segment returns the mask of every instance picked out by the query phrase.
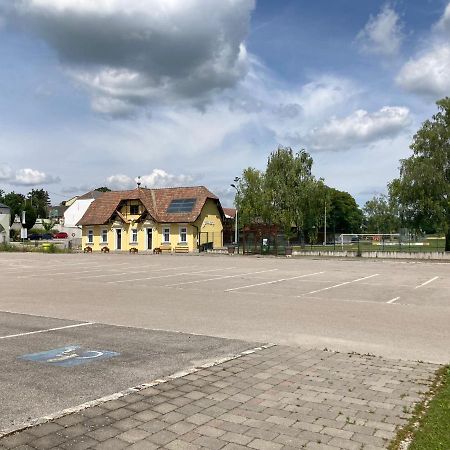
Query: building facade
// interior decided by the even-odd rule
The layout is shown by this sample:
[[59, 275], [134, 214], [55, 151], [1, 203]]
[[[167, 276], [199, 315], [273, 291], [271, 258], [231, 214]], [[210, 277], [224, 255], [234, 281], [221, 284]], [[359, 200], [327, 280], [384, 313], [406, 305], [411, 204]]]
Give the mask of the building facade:
[[203, 186], [195, 187], [153, 189], [139, 188], [128, 191], [117, 191], [107, 192], [91, 203], [88, 209], [79, 222], [82, 227], [82, 249], [89, 247], [93, 251], [127, 251], [134, 249], [141, 251], [151, 251], [158, 249], [164, 252], [192, 252], [198, 250], [200, 246], [204, 248], [217, 248], [223, 246], [223, 211], [218, 198]]
[[9, 243], [10, 241], [10, 216], [11, 218], [10, 208], [6, 205], [0, 203], [0, 244], [5, 243]]

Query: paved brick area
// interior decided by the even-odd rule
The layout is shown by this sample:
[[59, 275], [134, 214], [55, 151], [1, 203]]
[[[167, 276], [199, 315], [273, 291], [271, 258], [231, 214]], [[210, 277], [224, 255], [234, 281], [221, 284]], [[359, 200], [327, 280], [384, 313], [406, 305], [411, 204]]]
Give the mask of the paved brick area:
[[429, 363], [394, 361], [366, 355], [347, 354], [280, 346], [276, 346], [187, 375], [100, 405], [0, 439], [0, 449], [86, 449], [91, 448], [112, 450], [125, 448], [150, 450], [160, 448], [175, 450], [200, 448], [233, 450], [244, 449], [274, 450], [283, 449], [358, 449], [373, 450], [385, 448], [395, 434], [396, 428], [407, 421], [412, 406], [428, 388], [437, 366]]

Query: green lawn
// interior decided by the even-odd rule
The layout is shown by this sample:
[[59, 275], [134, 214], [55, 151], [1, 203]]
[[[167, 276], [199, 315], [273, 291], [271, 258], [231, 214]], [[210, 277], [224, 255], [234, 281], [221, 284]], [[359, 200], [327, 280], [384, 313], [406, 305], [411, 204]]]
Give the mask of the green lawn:
[[[410, 450], [450, 450], [450, 366], [447, 366], [439, 371], [435, 382], [430, 392], [433, 397], [430, 401], [428, 407], [423, 403], [417, 405], [409, 425], [400, 431], [395, 441], [391, 444], [390, 449], [393, 450], [398, 449], [401, 441], [408, 437], [413, 438], [408, 449]], [[418, 427], [414, 426], [418, 421]]]

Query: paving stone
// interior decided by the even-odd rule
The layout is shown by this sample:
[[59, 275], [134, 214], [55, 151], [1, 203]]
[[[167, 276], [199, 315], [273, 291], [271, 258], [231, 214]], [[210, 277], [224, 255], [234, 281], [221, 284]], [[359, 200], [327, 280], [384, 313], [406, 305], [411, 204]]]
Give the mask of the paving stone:
[[122, 432], [115, 427], [109, 426], [108, 427], [104, 427], [91, 431], [85, 435], [91, 438], [101, 442], [116, 436]]
[[36, 439], [36, 436], [33, 435], [26, 432], [21, 432], [10, 435], [4, 438], [0, 441], [2, 446], [5, 448], [13, 448], [18, 447], [18, 446], [27, 444]]
[[101, 450], [119, 450], [128, 447], [129, 445], [128, 443], [124, 441], [117, 438], [111, 438], [95, 446], [96, 449]]
[[50, 449], [58, 446], [63, 443], [65, 439], [55, 434], [48, 434], [46, 435], [41, 437], [37, 439], [32, 441], [32, 446], [37, 449]]
[[213, 437], [204, 436], [200, 436], [200, 437], [193, 441], [192, 444], [207, 448], [207, 449], [212, 450], [218, 450], [222, 448], [226, 445], [226, 442], [220, 440]]
[[272, 441], [268, 441], [260, 439], [256, 439], [249, 443], [248, 447], [255, 449], [262, 450], [277, 450], [282, 449], [283, 445]]
[[410, 414], [402, 412], [404, 408], [410, 410], [421, 397], [419, 393], [427, 390], [437, 365], [404, 361], [400, 362], [352, 354], [344, 354], [291, 347], [273, 347], [190, 374], [100, 405], [0, 439], [0, 448], [17, 448], [37, 443], [43, 448], [55, 447], [77, 449], [94, 448], [130, 448], [151, 450], [160, 447], [176, 449], [206, 448], [210, 449], [275, 448], [293, 449], [302, 447], [325, 450], [338, 449], [356, 450], [363, 446], [366, 450], [385, 448], [395, 434], [397, 427], [404, 425]]
[[144, 430], [138, 428], [134, 428], [118, 435], [116, 437], [127, 442], [131, 444], [133, 444], [142, 440], [146, 438], [150, 435], [150, 433]]
[[[47, 423], [45, 424], [30, 428], [26, 431], [30, 434], [31, 434], [36, 437], [41, 437], [57, 431], [63, 429], [63, 427], [62, 426], [55, 423]], [[4, 444], [0, 441], [2, 445]]]
[[135, 428], [141, 425], [142, 425], [142, 421], [136, 420], [132, 418], [126, 418], [113, 423], [112, 425], [122, 431], [126, 431], [132, 428]]
[[148, 437], [147, 440], [159, 445], [164, 445], [178, 438], [178, 435], [170, 431], [166, 430], [162, 430]]

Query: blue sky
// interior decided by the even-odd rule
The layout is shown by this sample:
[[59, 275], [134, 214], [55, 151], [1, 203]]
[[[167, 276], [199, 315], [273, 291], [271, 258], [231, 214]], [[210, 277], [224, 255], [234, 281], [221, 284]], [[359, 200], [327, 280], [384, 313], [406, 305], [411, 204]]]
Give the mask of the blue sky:
[[258, 0], [53, 0], [0, 0], [0, 189], [23, 192], [42, 187], [51, 192], [53, 203], [105, 184], [115, 189], [131, 188], [139, 174], [147, 187], [204, 184], [221, 197], [224, 206], [232, 205], [233, 191], [228, 184], [248, 166], [264, 169], [268, 154], [280, 145], [306, 149], [314, 157], [314, 173], [329, 185], [351, 193], [361, 205], [373, 195], [385, 191], [386, 183], [397, 175], [399, 159], [409, 155], [409, 145], [415, 130], [436, 111], [435, 101], [450, 94], [450, 3], [446, 0], [400, 0], [387, 2], [374, 0]]

